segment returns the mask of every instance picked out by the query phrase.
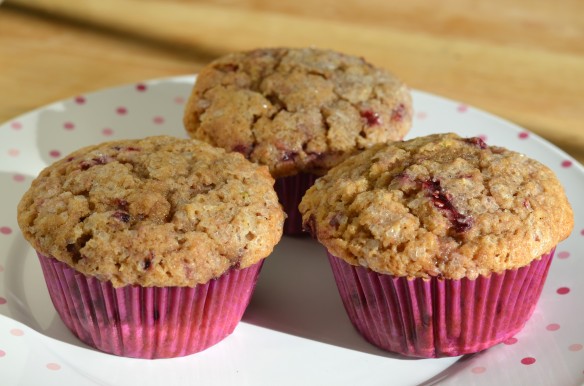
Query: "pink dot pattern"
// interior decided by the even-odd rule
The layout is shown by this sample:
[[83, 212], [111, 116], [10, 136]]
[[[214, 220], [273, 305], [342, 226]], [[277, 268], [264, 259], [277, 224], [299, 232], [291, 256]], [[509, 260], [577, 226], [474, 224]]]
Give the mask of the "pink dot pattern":
[[86, 101], [85, 97], [81, 96], [76, 96], [74, 100], [76, 104], [82, 105], [86, 103]]
[[518, 134], [519, 139], [527, 139], [529, 137], [529, 133], [527, 132], [522, 132]]
[[113, 130], [110, 128], [106, 128], [102, 129], [102, 134], [105, 136], [111, 136], [113, 134]]
[[23, 182], [25, 180], [25, 176], [20, 174], [17, 174], [13, 175], [13, 180], [16, 182]]
[[50, 157], [55, 158], [57, 158], [61, 156], [61, 155], [60, 151], [56, 150], [51, 150], [49, 153]]
[[23, 336], [25, 332], [19, 329], [15, 328], [10, 330], [10, 334], [14, 336]]
[[563, 162], [562, 160], [561, 166], [565, 168], [567, 168], [571, 166], [572, 166], [572, 161], [568, 160], [564, 160]]
[[0, 305], [6, 304], [7, 302], [7, 300], [5, 298], [1, 297], [0, 298]]
[[583, 345], [578, 343], [570, 345], [568, 349], [573, 352], [581, 351], [583, 349]]
[[125, 107], [121, 106], [116, 109], [116, 113], [119, 115], [125, 115], [129, 112], [128, 111]]
[[536, 361], [536, 359], [532, 357], [526, 357], [521, 360], [521, 362], [522, 364], [527, 365], [531, 365], [535, 363]]
[[570, 257], [570, 253], [567, 251], [563, 251], [559, 252], [557, 257], [560, 259], [566, 259]]
[[556, 331], [560, 329], [560, 325], [556, 323], [552, 323], [548, 325], [547, 324], [546, 329], [549, 331]]
[[185, 103], [185, 98], [181, 96], [178, 96], [174, 98], [174, 102], [178, 104], [182, 104]]
[[512, 337], [502, 342], [506, 345], [512, 345], [517, 343], [519, 341], [516, 338]]
[[467, 111], [468, 110], [468, 106], [463, 104], [459, 104], [461, 105], [458, 105], [457, 110], [458, 112], [463, 113]]
[[13, 157], [17, 157], [20, 153], [21, 152], [17, 149], [11, 148], [13, 149], [9, 149], [8, 154]]
[[561, 295], [564, 295], [569, 293], [570, 292], [570, 288], [566, 287], [561, 287], [559, 288], [558, 288], [556, 292]]
[[8, 235], [12, 233], [12, 229], [10, 227], [6, 226], [2, 226], [1, 228], [0, 226], [0, 233], [6, 235]]
[[20, 130], [22, 128], [22, 124], [20, 122], [16, 121], [15, 121], [13, 122], [12, 122], [10, 126], [11, 126], [12, 129], [16, 130]]
[[137, 84], [136, 86], [136, 90], [142, 92], [146, 91], [147, 90], [147, 86], [144, 84]]
[[6, 354], [6, 352], [2, 350], [0, 350], [0, 357], [4, 357]]
[[416, 113], [416, 118], [422, 120], [426, 119], [427, 117], [427, 113], [422, 111]]
[[46, 365], [47, 369], [51, 370], [56, 371], [61, 369], [61, 366], [59, 364], [55, 363], [49, 363]]
[[70, 122], [65, 122], [63, 125], [64, 129], [69, 130], [73, 130], [75, 127], [74, 123]]
[[153, 118], [153, 122], [156, 124], [160, 124], [164, 123], [164, 118], [160, 116], [157, 116]]
[[474, 374], [482, 374], [486, 372], [486, 368], [482, 366], [472, 367], [471, 372]]

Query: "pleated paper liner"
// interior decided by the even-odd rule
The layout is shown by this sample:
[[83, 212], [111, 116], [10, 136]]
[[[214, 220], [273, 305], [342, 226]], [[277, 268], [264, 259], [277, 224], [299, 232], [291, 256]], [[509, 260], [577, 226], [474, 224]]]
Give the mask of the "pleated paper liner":
[[428, 279], [406, 279], [377, 273], [363, 267], [353, 266], [328, 253], [329, 259], [343, 303], [351, 321], [360, 334], [369, 342], [385, 350], [408, 356], [429, 358], [461, 355], [485, 350], [517, 334], [531, 316], [541, 293], [554, 254], [554, 250], [526, 266], [486, 277], [480, 276], [474, 280], [465, 279], [455, 280], [434, 278]]
[[308, 234], [303, 232], [302, 221], [302, 217], [298, 209], [298, 206], [307, 189], [313, 185], [318, 176], [313, 174], [305, 173], [299, 173], [299, 174], [286, 177], [277, 178], [275, 182], [274, 188], [277, 194], [287, 216], [284, 225], [284, 235], [295, 236], [306, 235]]
[[231, 334], [241, 319], [253, 293], [263, 260], [250, 267], [238, 270], [233, 269], [216, 279], [194, 287], [151, 287], [129, 286], [114, 288], [110, 282], [102, 282], [95, 278], [83, 275], [56, 259], [38, 254], [51, 299], [58, 313], [65, 324], [81, 341], [104, 352], [120, 356], [149, 359], [179, 357], [199, 352], [216, 344]]

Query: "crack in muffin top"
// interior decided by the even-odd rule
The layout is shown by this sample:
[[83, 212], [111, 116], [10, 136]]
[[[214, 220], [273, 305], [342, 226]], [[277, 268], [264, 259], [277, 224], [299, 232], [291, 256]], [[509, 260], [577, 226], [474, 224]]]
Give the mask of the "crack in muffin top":
[[271, 48], [230, 54], [211, 62], [198, 75], [190, 98], [185, 109], [184, 120], [185, 127], [190, 136], [223, 148], [241, 153], [254, 162], [267, 165], [275, 178], [303, 172], [321, 174], [351, 154], [379, 143], [401, 140], [410, 128], [412, 116], [411, 96], [407, 87], [388, 71], [373, 66], [360, 58], [328, 50], [309, 48]]
[[111, 282], [116, 287], [127, 285], [156, 286], [194, 286], [220, 276], [230, 269], [249, 267], [269, 255], [282, 235], [284, 215], [273, 187], [274, 181], [266, 167], [251, 163], [238, 153], [229, 153], [200, 141], [160, 136], [142, 139], [109, 142], [81, 149], [45, 168], [22, 198], [18, 207], [18, 222], [25, 237], [39, 253], [61, 260], [81, 273]]
[[436, 134], [387, 145], [378, 145], [344, 161], [318, 180], [307, 192], [299, 206], [305, 227], [334, 255], [353, 265], [361, 265], [377, 272], [414, 278], [442, 277], [447, 279], [474, 278], [524, 266], [549, 251], [569, 235], [573, 227], [573, 212], [562, 186], [551, 170], [540, 163], [521, 154], [500, 147], [488, 146], [479, 138], [462, 138], [454, 134]]

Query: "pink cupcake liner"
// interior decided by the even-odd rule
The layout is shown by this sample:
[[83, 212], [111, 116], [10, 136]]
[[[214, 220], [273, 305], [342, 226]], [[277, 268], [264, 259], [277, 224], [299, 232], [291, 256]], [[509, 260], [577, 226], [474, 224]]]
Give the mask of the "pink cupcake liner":
[[114, 288], [110, 282], [102, 282], [95, 278], [83, 275], [67, 265], [53, 258], [38, 254], [51, 299], [64, 324], [83, 342], [102, 351], [120, 356], [149, 359], [179, 357], [199, 352], [216, 344], [231, 334], [241, 319], [252, 295], [263, 261], [244, 269], [229, 271], [217, 279], [192, 287], [151, 287], [129, 286]]
[[363, 267], [353, 266], [328, 253], [329, 259], [343, 303], [351, 321], [359, 333], [369, 342], [385, 350], [408, 356], [429, 358], [461, 355], [480, 351], [493, 346], [517, 334], [531, 316], [542, 291], [554, 253], [555, 249], [522, 268], [506, 271], [486, 277], [480, 276], [475, 280], [464, 279], [452, 280], [435, 278], [427, 279], [410, 279], [377, 273]]
[[302, 220], [302, 216], [299, 211], [298, 207], [307, 189], [311, 187], [319, 176], [307, 173], [299, 173], [299, 174], [287, 177], [277, 178], [275, 182], [274, 188], [277, 194], [287, 216], [284, 225], [284, 235], [294, 236], [305, 235], [309, 235], [303, 231]]

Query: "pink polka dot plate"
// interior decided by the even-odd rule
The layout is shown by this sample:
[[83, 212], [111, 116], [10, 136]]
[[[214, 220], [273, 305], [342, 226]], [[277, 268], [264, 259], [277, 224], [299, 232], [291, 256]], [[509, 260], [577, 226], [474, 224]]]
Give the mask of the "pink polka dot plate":
[[559, 245], [543, 293], [533, 316], [519, 334], [482, 353], [452, 358], [410, 360], [379, 350], [362, 339], [353, 328], [344, 310], [329, 266], [321, 247], [308, 238], [284, 238], [264, 267], [253, 298], [242, 321], [231, 336], [207, 350], [187, 357], [152, 361], [117, 357], [91, 349], [73, 336], [57, 315], [51, 303], [35, 253], [23, 239], [16, 222], [16, 205], [33, 178], [42, 168], [79, 147], [109, 140], [163, 134], [186, 137], [182, 124], [182, 112], [195, 78], [191, 76], [156, 80], [75, 96], [12, 119], [0, 126], [0, 184], [2, 191], [0, 206], [0, 385], [189, 385], [194, 384], [217, 385], [389, 385], [490, 385], [494, 384], [571, 385], [584, 383], [584, 282], [581, 277], [584, 267], [580, 254], [584, 249], [584, 199], [584, 169], [577, 161], [537, 136], [508, 122], [468, 106], [418, 91], [413, 92], [416, 112], [410, 137], [432, 133], [452, 131], [464, 136], [481, 136], [486, 142], [519, 151], [546, 164], [555, 171], [565, 186], [576, 216], [576, 227], [571, 237]]

